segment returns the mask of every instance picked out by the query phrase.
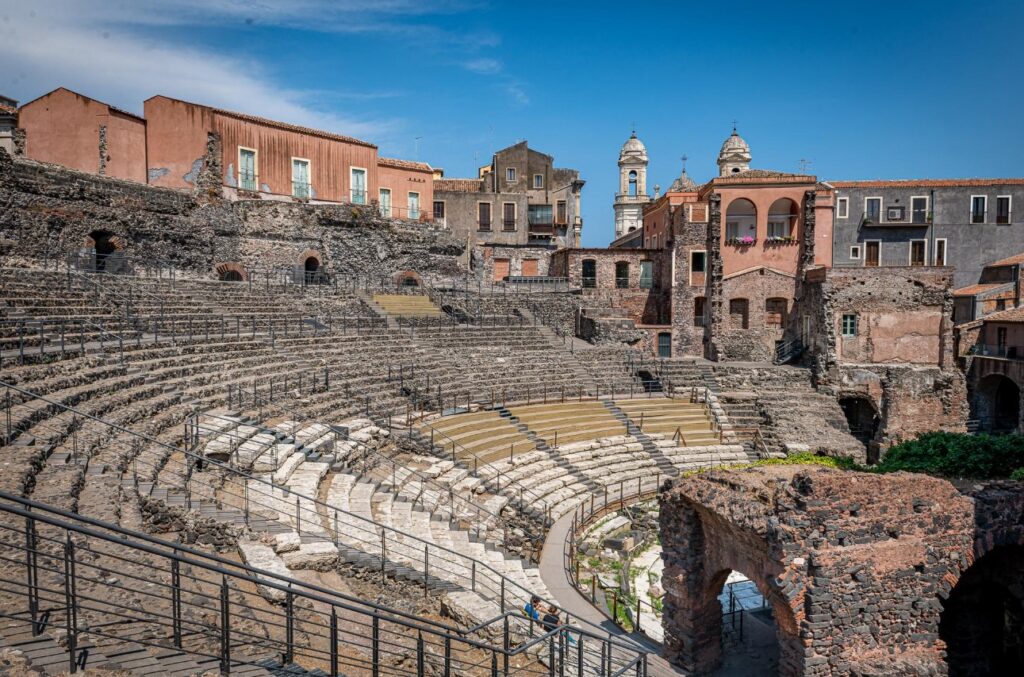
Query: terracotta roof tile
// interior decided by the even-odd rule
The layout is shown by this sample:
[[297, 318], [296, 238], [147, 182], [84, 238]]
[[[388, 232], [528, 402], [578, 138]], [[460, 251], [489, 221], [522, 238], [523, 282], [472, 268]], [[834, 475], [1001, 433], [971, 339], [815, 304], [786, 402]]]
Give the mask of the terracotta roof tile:
[[481, 192], [483, 183], [482, 179], [450, 178], [452, 179], [440, 179], [434, 182], [434, 190], [435, 194], [438, 192]]
[[924, 188], [967, 187], [1003, 185], [1024, 185], [1024, 178], [970, 178], [966, 179], [911, 179], [877, 180], [837, 181], [828, 181], [834, 188]]
[[1014, 265], [1024, 263], [1024, 253], [1020, 253], [986, 264], [985, 267], [997, 267]]
[[418, 171], [433, 172], [433, 168], [429, 164], [425, 163], [405, 160], [394, 158], [389, 158], [379, 157], [377, 165], [402, 169], [408, 169]]
[[249, 114], [208, 106], [170, 97], [164, 97], [171, 100], [206, 109], [221, 115], [259, 124], [327, 139], [360, 145], [376, 149], [376, 145], [359, 139], [326, 131], [278, 121]]
[[16, 115], [18, 112], [18, 108], [10, 106], [0, 103], [0, 112], [7, 113], [7, 114]]
[[1021, 306], [1001, 311], [996, 312], [979, 319], [981, 319], [983, 323], [992, 322], [1024, 323], [1024, 306]]
[[952, 295], [960, 297], [974, 296], [1012, 283], [980, 283], [954, 290]]

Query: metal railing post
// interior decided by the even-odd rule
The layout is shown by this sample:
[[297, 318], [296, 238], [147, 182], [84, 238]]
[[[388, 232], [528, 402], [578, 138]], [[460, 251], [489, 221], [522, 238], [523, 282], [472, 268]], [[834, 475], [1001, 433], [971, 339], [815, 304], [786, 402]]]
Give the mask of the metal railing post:
[[69, 531], [66, 536], [64, 550], [64, 575], [66, 622], [66, 632], [69, 666], [69, 673], [77, 673], [78, 664], [76, 656], [77, 650], [77, 604], [76, 581], [74, 545]]
[[221, 623], [220, 634], [220, 667], [221, 673], [226, 675], [230, 674], [230, 628], [228, 586], [226, 575], [222, 575], [222, 582], [220, 592], [220, 619]]

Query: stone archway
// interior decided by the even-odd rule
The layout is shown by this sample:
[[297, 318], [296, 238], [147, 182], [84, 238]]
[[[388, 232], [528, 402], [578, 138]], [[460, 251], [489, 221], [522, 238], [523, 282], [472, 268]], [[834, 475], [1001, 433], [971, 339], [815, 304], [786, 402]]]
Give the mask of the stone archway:
[[971, 419], [977, 421], [979, 431], [997, 433], [1013, 432], [1020, 429], [1020, 388], [1012, 379], [1002, 374], [993, 373], [981, 378], [974, 390], [971, 400]]
[[404, 270], [395, 274], [393, 279], [396, 287], [405, 288], [422, 288], [422, 280], [419, 274], [411, 270]]
[[944, 602], [939, 625], [939, 636], [947, 645], [947, 663], [950, 677], [980, 677], [984, 675], [1024, 675], [1024, 545], [1005, 545], [994, 549], [974, 562], [963, 574]]
[[298, 264], [302, 272], [303, 280], [304, 284], [320, 284], [324, 282], [325, 278], [325, 274], [323, 268], [323, 257], [318, 251], [310, 249], [302, 253], [298, 259]]
[[235, 262], [223, 262], [216, 264], [215, 269], [217, 277], [220, 281], [239, 282], [248, 280], [248, 273], [244, 267], [240, 264]]
[[123, 262], [125, 243], [123, 238], [107, 230], [100, 229], [91, 232], [86, 236], [84, 244], [85, 248], [94, 251], [93, 270], [97, 272], [118, 272]]

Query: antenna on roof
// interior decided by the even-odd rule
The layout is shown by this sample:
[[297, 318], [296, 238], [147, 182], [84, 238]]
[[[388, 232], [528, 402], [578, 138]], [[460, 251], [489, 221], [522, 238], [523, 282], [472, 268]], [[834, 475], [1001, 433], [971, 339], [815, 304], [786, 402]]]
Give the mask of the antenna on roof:
[[424, 137], [420, 136], [417, 136], [416, 138], [415, 136], [415, 145], [414, 160], [418, 161], [419, 145], [420, 140]]
[[799, 159], [800, 173], [807, 173], [813, 163], [811, 160], [803, 158]]
[[682, 170], [685, 174], [686, 170], [686, 165], [688, 158], [687, 154], [684, 153], [681, 157], [682, 165]]

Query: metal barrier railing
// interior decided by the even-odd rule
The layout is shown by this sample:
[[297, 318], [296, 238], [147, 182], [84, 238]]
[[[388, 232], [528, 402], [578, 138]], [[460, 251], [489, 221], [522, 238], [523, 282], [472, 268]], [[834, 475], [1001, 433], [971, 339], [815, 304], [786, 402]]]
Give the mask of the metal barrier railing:
[[505, 612], [472, 628], [457, 628], [319, 586], [251, 567], [222, 557], [58, 509], [0, 491], [0, 559], [23, 573], [0, 582], [0, 617], [20, 622], [34, 636], [42, 638], [50, 631], [62, 630], [62, 642], [53, 641], [54, 654], [65, 653], [70, 674], [88, 667], [89, 654], [129, 644], [148, 648], [156, 661], [168, 649], [204, 662], [215, 660], [222, 674], [252, 666], [320, 668], [333, 677], [351, 669], [379, 675], [410, 675], [406, 662], [415, 664], [415, 674], [464, 675], [596, 675], [646, 675], [646, 654], [611, 638], [569, 625], [546, 628], [527, 621], [515, 612]]
[[[221, 510], [235, 510], [247, 526], [254, 516], [292, 524], [298, 533], [319, 534], [332, 541], [340, 552], [355, 551], [378, 563], [381, 576], [386, 577], [389, 565], [410, 563], [422, 572], [424, 586], [432, 580], [448, 581], [473, 592], [497, 605], [502, 612], [523, 607], [536, 593], [495, 569], [491, 565], [401, 530], [375, 522], [372, 518], [344, 510], [274, 482], [197, 454], [188, 448], [173, 447], [153, 438], [112, 423], [0, 380], [0, 386], [6, 389], [8, 431], [5, 439], [8, 444], [16, 438], [19, 431], [11, 429], [11, 393], [46, 403], [52, 409], [72, 415], [80, 421], [106, 430], [108, 436], [125, 435], [133, 442], [125, 455], [131, 458], [126, 470], [140, 495], [145, 496], [161, 476], [171, 476], [178, 482], [184, 496], [184, 511], [198, 510], [204, 501], [217, 506]], [[147, 460], [140, 452], [146, 448], [159, 449], [159, 457]], [[586, 630], [600, 635], [603, 631], [575, 618]], [[96, 440], [95, 446], [109, 453], [109, 441]], [[67, 430], [54, 430], [54, 437], [67, 436]]]

